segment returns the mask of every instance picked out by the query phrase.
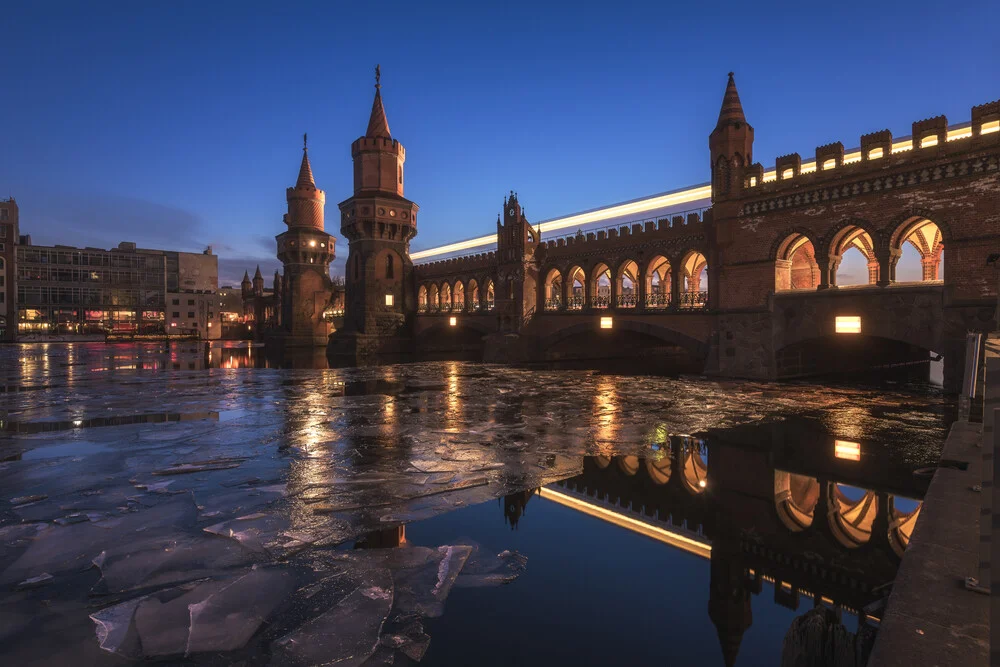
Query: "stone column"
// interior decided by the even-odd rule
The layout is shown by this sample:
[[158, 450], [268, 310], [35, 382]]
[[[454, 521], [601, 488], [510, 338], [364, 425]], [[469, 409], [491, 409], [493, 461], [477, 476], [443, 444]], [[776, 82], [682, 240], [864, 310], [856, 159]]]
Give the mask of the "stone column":
[[649, 280], [647, 277], [648, 267], [644, 267], [640, 273], [636, 277], [636, 311], [645, 311], [648, 290], [648, 284]]
[[675, 309], [680, 307], [680, 299], [681, 287], [683, 283], [683, 272], [680, 265], [676, 266], [672, 264], [670, 268], [671, 272], [670, 297], [670, 308]]

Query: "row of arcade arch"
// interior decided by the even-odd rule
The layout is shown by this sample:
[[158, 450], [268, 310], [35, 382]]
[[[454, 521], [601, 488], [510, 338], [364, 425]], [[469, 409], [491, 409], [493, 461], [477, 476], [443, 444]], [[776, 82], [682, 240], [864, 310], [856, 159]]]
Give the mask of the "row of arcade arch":
[[708, 263], [704, 254], [693, 249], [681, 257], [679, 261], [672, 261], [664, 255], [657, 255], [642, 263], [629, 258], [616, 266], [602, 260], [586, 269], [576, 263], [565, 268], [549, 267], [545, 270], [540, 301], [546, 311], [598, 309], [665, 309], [673, 307], [689, 309], [705, 308], [708, 304]]
[[481, 284], [473, 277], [464, 282], [460, 279], [453, 282], [445, 281], [439, 283], [431, 283], [421, 284], [418, 290], [418, 312], [468, 312], [493, 311], [495, 303], [495, 289], [493, 280], [488, 278]]
[[884, 286], [899, 282], [936, 282], [943, 278], [944, 237], [941, 228], [929, 218], [915, 215], [907, 218], [887, 233], [879, 235], [866, 223], [860, 221], [843, 226], [827, 239], [820, 239], [808, 230], [793, 230], [780, 238], [774, 250], [775, 291], [804, 290], [841, 286], [876, 284]]

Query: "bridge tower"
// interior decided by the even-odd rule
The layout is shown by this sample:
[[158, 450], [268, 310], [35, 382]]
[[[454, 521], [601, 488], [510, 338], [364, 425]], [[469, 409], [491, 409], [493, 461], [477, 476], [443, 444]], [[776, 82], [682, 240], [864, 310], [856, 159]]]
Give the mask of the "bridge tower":
[[497, 314], [499, 332], [517, 332], [523, 324], [535, 311], [537, 296], [538, 269], [534, 261], [535, 251], [539, 243], [539, 234], [528, 221], [515, 193], [511, 191], [509, 196], [505, 197], [502, 218], [498, 216], [497, 225], [497, 283], [494, 288], [495, 294], [495, 310]]
[[[334, 257], [335, 240], [324, 228], [325, 193], [316, 187], [308, 156], [307, 137], [304, 136], [303, 155], [296, 184], [286, 190], [288, 211], [283, 218], [288, 230], [276, 236], [277, 256], [283, 265], [281, 313], [278, 319], [282, 325], [274, 337], [287, 347], [324, 346], [329, 334], [329, 324], [324, 320], [323, 313], [332, 292], [332, 282], [329, 275], [329, 266]], [[263, 289], [263, 277], [260, 282]]]
[[754, 133], [753, 127], [747, 123], [734, 79], [734, 73], [730, 72], [726, 89], [716, 127], [711, 133], [709, 139], [711, 158], [712, 192], [712, 203], [716, 204], [738, 198], [742, 195], [744, 178], [744, 169], [753, 163], [752, 156]]
[[354, 195], [340, 203], [342, 233], [349, 243], [349, 253], [345, 273], [345, 313], [343, 329], [330, 339], [329, 355], [357, 363], [372, 355], [400, 353], [406, 336], [407, 316], [416, 312], [416, 293], [413, 281], [413, 267], [409, 255], [409, 242], [416, 234], [416, 218], [419, 206], [404, 198], [404, 177], [405, 147], [391, 135], [380, 91], [380, 71], [376, 66], [376, 91], [366, 134], [352, 143], [351, 151], [354, 167]]

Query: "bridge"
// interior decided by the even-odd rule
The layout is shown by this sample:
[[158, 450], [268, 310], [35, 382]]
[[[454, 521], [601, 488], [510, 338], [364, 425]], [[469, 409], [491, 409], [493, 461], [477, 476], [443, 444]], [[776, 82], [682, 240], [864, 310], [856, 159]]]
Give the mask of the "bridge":
[[[516, 192], [505, 197], [495, 233], [411, 253], [409, 244], [417, 232], [417, 206], [403, 197], [403, 147], [390, 133], [379, 91], [367, 134], [355, 143], [355, 196], [341, 203], [341, 230], [349, 240], [344, 326], [330, 337], [329, 358], [357, 364], [376, 356], [457, 356], [512, 363], [632, 357], [642, 362], [740, 377], [775, 379], [890, 364], [925, 363], [935, 355], [943, 355], [945, 385], [957, 388], [966, 331], [989, 330], [996, 309], [997, 279], [986, 259], [1000, 248], [1000, 101], [973, 107], [969, 122], [950, 125], [944, 115], [912, 123], [910, 135], [896, 139], [888, 129], [862, 136], [854, 150], [839, 142], [817, 147], [809, 160], [796, 153], [779, 157], [770, 169], [753, 160], [754, 134], [730, 75], [717, 123], [708, 138], [712, 180], [705, 184], [534, 224], [526, 218]], [[847, 285], [851, 263], [864, 267], [862, 284]], [[897, 269], [909, 262], [918, 268], [897, 278]], [[389, 171], [385, 156], [392, 155], [397, 167]]]

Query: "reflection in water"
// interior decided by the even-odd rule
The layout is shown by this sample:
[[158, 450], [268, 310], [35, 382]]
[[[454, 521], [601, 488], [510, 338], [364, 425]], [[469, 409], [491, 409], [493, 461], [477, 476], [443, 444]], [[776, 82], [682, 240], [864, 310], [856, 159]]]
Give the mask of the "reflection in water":
[[[859, 624], [852, 637], [874, 622], [877, 587], [891, 581], [920, 510], [921, 489], [910, 471], [936, 458], [944, 425], [944, 401], [936, 397], [805, 385], [783, 386], [516, 369], [453, 362], [341, 370], [274, 369], [261, 347], [182, 344], [26, 346], [3, 349], [0, 445], [0, 532], [0, 603], [20, 624], [0, 654], [10, 664], [60, 664], [79, 651], [93, 665], [141, 659], [143, 649], [180, 659], [170, 636], [186, 637], [190, 603], [243, 619], [239, 599], [210, 592], [223, 584], [254, 585], [275, 611], [252, 617], [240, 658], [264, 665], [273, 656], [291, 656], [298, 641], [326, 650], [346, 618], [365, 619], [356, 635], [415, 660], [431, 635], [457, 621], [444, 612], [442, 592], [453, 586], [507, 582], [570, 538], [554, 523], [529, 554], [501, 556], [555, 508], [610, 529], [560, 562], [570, 572], [586, 572], [593, 548], [605, 548], [607, 563], [628, 566], [634, 554], [614, 541], [614, 535], [642, 536], [704, 569], [696, 597], [677, 595], [656, 602], [715, 625], [725, 662], [759, 663], [744, 637], [758, 613], [757, 632], [770, 634], [760, 600], [766, 591], [780, 607], [802, 611], [812, 603]], [[560, 596], [528, 571], [515, 585], [477, 605], [509, 604], [526, 616], [540, 599]], [[122, 616], [133, 644], [98, 647], [91, 614], [105, 621]], [[488, 526], [463, 522], [462, 513], [479, 508], [492, 513], [502, 536], [482, 539], [496, 549], [478, 549], [473, 543]], [[56, 619], [71, 640], [63, 646], [30, 639], [34, 627], [55, 627]], [[380, 624], [398, 605], [409, 605], [419, 626]], [[448, 535], [419, 543], [420, 527], [435, 521], [455, 529]], [[667, 567], [651, 579], [669, 588], [692, 584]], [[598, 608], [623, 602], [596, 585], [586, 591]], [[44, 572], [54, 577], [46, 589], [11, 590]], [[835, 438], [858, 443], [857, 457], [836, 457]], [[851, 429], [826, 428], [848, 418], [828, 415], [849, 402]], [[554, 610], [572, 619], [578, 607]]]

